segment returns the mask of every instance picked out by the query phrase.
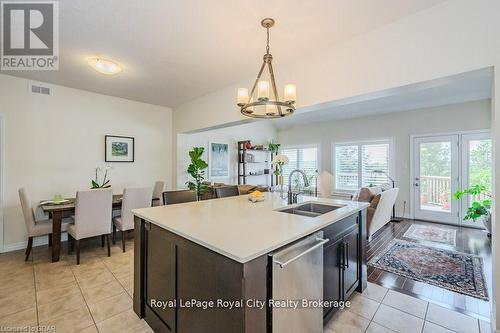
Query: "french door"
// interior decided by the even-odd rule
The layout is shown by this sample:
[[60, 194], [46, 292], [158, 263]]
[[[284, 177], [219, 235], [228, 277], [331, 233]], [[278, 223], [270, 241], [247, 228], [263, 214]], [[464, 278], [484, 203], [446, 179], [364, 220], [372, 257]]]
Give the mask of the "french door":
[[454, 200], [453, 196], [456, 191], [476, 184], [480, 184], [491, 190], [492, 174], [492, 153], [491, 140], [489, 132], [475, 132], [458, 134], [415, 137], [413, 141], [414, 161], [414, 176], [413, 180], [414, 198], [414, 218], [419, 219], [468, 226], [483, 227], [480, 222], [462, 220], [471, 202], [481, 198], [472, 198], [466, 195], [460, 201]]
[[458, 223], [459, 203], [453, 199], [453, 193], [459, 189], [459, 139], [457, 135], [451, 135], [449, 136], [435, 136], [419, 137], [414, 139], [414, 180], [413, 184], [415, 193], [415, 218], [425, 220], [449, 223]]

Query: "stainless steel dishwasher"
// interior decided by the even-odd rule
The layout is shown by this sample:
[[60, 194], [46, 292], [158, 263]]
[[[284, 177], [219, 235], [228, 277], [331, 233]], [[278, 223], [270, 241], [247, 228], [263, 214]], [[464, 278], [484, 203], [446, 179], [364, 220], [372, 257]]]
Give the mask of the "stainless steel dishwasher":
[[271, 300], [274, 304], [270, 307], [272, 321], [271, 325], [273, 333], [323, 333], [323, 307], [303, 307], [302, 300], [319, 301], [323, 300], [323, 246], [329, 239], [323, 239], [323, 232], [318, 232], [310, 236], [276, 252], [271, 255], [272, 271], [272, 278]]

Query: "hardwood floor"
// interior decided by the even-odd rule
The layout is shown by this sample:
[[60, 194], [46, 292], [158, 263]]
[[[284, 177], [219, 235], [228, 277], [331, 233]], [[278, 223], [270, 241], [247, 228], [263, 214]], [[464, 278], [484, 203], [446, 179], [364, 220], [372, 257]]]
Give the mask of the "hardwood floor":
[[[450, 309], [464, 313], [477, 318], [489, 321], [491, 313], [491, 301], [487, 301], [447, 290], [439, 287], [407, 278], [369, 266], [368, 269], [368, 281], [409, 295], [414, 296]], [[415, 220], [405, 220], [398, 223], [394, 222], [390, 222], [378, 231], [367, 245], [367, 262], [376, 254], [384, 249], [392, 239], [396, 238], [401, 239], [408, 228], [413, 224], [440, 226], [457, 230], [457, 241], [455, 246], [434, 243], [436, 247], [450, 249], [479, 256], [483, 258], [484, 272], [489, 295], [491, 300], [492, 288], [491, 239], [487, 237], [486, 232], [476, 229], [455, 227], [450, 225], [439, 224]]]

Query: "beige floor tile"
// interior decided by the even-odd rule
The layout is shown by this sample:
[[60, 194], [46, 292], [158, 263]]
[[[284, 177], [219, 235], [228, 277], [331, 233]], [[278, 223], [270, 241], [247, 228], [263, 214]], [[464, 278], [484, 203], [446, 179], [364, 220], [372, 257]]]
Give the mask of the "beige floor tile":
[[40, 325], [48, 326], [55, 325], [55, 332], [60, 333], [68, 333], [77, 332], [94, 325], [92, 318], [88, 310], [87, 305], [79, 308], [56, 318], [44, 321], [40, 321]]
[[385, 305], [381, 304], [374, 317], [373, 321], [383, 326], [398, 332], [413, 333], [420, 333], [422, 329], [424, 321], [422, 319], [401, 311]]
[[61, 299], [45, 304], [38, 306], [38, 313], [40, 322], [47, 321], [52, 318], [56, 318], [61, 316], [67, 313], [86, 305], [84, 299], [81, 293], [75, 293]]
[[35, 282], [34, 276], [31, 272], [27, 274], [23, 274], [19, 275], [14, 274], [5, 276], [4, 278], [0, 279], [0, 294], [8, 292], [14, 288], [22, 287], [25, 288], [29, 288], [34, 286], [34, 280]]
[[426, 314], [428, 302], [402, 293], [397, 292], [393, 290], [389, 290], [382, 302], [382, 303], [423, 319]]
[[78, 331], [78, 333], [98, 333], [97, 327], [95, 325], [91, 325], [93, 326], [90, 326], [82, 330]]
[[133, 288], [133, 276], [130, 276], [123, 279], [120, 279], [118, 280], [121, 285], [122, 285], [125, 290], [132, 290]]
[[0, 318], [0, 326], [9, 327], [31, 327], [37, 325], [37, 318], [36, 307], [31, 307], [31, 308]]
[[362, 295], [365, 297], [372, 299], [378, 302], [382, 302], [382, 301], [386, 294], [388, 290], [388, 289], [373, 283], [368, 282], [367, 284], [367, 288], [363, 291]]
[[9, 315], [13, 314], [17, 312], [31, 308], [36, 306], [35, 289], [33, 288], [18, 288], [0, 293], [0, 318]]
[[383, 326], [372, 321], [369, 325], [367, 331], [366, 329], [366, 333], [392, 333], [396, 332]]
[[104, 283], [109, 282], [115, 280], [115, 277], [108, 271], [104, 271], [99, 274], [95, 275], [90, 278], [84, 279], [80, 279], [79, 278], [78, 283], [83, 290], [93, 288], [103, 284]]
[[350, 299], [351, 306], [347, 310], [357, 314], [361, 316], [370, 320], [372, 319], [380, 304], [373, 300], [363, 296], [356, 292]]
[[122, 293], [125, 291], [120, 283], [116, 280], [112, 280], [112, 281], [104, 283], [93, 288], [89, 289], [83, 289], [83, 295], [85, 299], [88, 304], [92, 304], [100, 301], [109, 297], [117, 295]]
[[370, 322], [369, 320], [349, 311], [344, 310], [340, 310], [334, 315], [330, 321], [327, 326], [334, 331], [338, 333], [353, 333], [364, 332], [368, 326]]
[[60, 287], [56, 287], [42, 290], [37, 292], [37, 301], [39, 306], [59, 300], [80, 292], [80, 289], [76, 281], [71, 282]]
[[97, 276], [110, 273], [110, 272], [102, 263], [102, 267], [92, 268], [86, 270], [76, 271], [75, 270], [74, 274], [78, 281], [85, 280], [93, 279]]
[[453, 333], [455, 332], [448, 329], [441, 326], [435, 324], [431, 322], [426, 321], [424, 324], [423, 333]]
[[0, 280], [3, 280], [13, 276], [23, 276], [33, 274], [33, 265], [18, 265], [16, 264], [12, 265], [8, 265], [0, 264]]
[[122, 279], [133, 275], [134, 268], [133, 264], [126, 264], [128, 265], [121, 266], [111, 271], [114, 276], [118, 279]]
[[75, 277], [71, 274], [72, 275], [65, 275], [64, 277], [60, 277], [49, 279], [44, 279], [42, 280], [36, 279], [36, 285], [37, 291], [41, 291], [43, 290], [66, 286], [72, 284], [76, 281]]
[[107, 298], [98, 302], [93, 304], [89, 304], [90, 310], [95, 322], [98, 323], [122, 312], [132, 308], [132, 300], [129, 295], [125, 292], [121, 293], [121, 294]]
[[133, 332], [145, 328], [146, 322], [138, 317], [132, 309], [126, 311], [114, 316], [107, 319], [97, 324], [98, 329], [100, 333], [114, 333]]
[[482, 333], [490, 333], [492, 332], [491, 325], [490, 323], [482, 320], [479, 321], [480, 331]]
[[479, 323], [477, 319], [468, 316], [436, 305], [431, 303], [429, 306], [426, 318], [426, 320], [460, 333], [479, 333]]

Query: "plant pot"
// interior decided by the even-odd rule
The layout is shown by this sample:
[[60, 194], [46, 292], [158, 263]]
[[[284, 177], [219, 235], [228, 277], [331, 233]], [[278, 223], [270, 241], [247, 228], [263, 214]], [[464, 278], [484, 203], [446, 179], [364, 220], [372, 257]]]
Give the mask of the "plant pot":
[[488, 233], [488, 237], [491, 237], [492, 226], [491, 225], [491, 215], [487, 215], [483, 220], [483, 223]]

